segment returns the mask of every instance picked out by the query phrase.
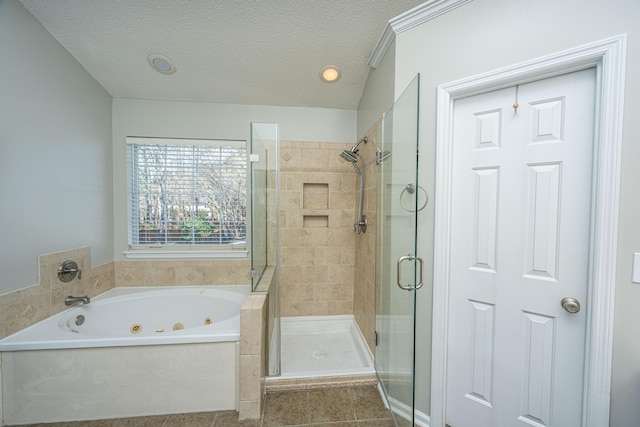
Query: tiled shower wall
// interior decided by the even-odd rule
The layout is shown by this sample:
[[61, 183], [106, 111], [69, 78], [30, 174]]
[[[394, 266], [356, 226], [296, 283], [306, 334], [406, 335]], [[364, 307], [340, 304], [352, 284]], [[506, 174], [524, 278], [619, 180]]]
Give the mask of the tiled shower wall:
[[281, 141], [281, 196], [280, 202], [281, 214], [281, 275], [280, 279], [281, 316], [303, 316], [353, 314], [353, 291], [355, 256], [355, 235], [352, 227], [355, 220], [356, 198], [355, 194], [356, 176], [352, 165], [339, 158], [340, 151], [351, 148], [352, 143], [343, 144]]
[[370, 348], [374, 349], [375, 311], [375, 287], [376, 221], [377, 214], [375, 153], [378, 136], [378, 123], [368, 133], [368, 143], [358, 146], [365, 161], [365, 191], [363, 213], [367, 216], [368, 226], [366, 233], [356, 234], [353, 227], [356, 218], [359, 199], [359, 178], [352, 165], [340, 158], [340, 151], [353, 147], [354, 141], [344, 144], [297, 142], [281, 142], [281, 312], [282, 316], [300, 316], [353, 314]]
[[380, 138], [378, 125], [375, 125], [367, 134], [368, 142], [359, 146], [360, 151], [365, 163], [364, 205], [363, 212], [366, 216], [368, 223], [367, 231], [356, 236], [354, 276], [354, 316], [369, 347], [373, 351], [375, 343], [376, 273], [377, 216], [377, 176], [378, 168], [375, 162], [376, 156], [376, 143]]

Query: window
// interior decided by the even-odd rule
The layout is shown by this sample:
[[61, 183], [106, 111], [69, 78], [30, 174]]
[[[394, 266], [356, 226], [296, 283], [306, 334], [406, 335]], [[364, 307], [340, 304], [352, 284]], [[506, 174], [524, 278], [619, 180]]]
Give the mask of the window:
[[183, 139], [137, 138], [129, 137], [127, 142], [128, 198], [128, 221], [129, 245], [132, 250], [127, 255], [146, 253], [164, 254], [190, 251], [191, 255], [196, 251], [203, 256], [215, 252], [246, 249], [247, 159], [246, 141], [191, 140]]

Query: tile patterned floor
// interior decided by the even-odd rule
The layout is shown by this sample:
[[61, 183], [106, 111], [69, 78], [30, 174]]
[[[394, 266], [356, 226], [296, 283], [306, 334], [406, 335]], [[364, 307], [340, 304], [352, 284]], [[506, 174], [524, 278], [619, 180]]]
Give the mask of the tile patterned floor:
[[257, 420], [239, 421], [236, 411], [231, 411], [168, 415], [107, 420], [59, 423], [37, 424], [28, 427], [199, 427], [281, 427], [285, 426], [306, 427], [393, 427], [394, 425], [388, 410], [384, 407], [376, 386], [360, 386], [354, 387], [329, 388], [312, 390], [267, 393], [262, 419]]

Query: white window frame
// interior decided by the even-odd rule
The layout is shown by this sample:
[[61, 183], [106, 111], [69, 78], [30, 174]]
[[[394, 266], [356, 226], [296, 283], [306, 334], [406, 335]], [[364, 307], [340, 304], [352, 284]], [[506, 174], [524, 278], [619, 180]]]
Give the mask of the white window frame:
[[123, 253], [128, 259], [190, 259], [233, 258], [246, 258], [248, 254], [248, 242], [250, 226], [249, 221], [249, 200], [248, 195], [249, 175], [248, 147], [247, 140], [227, 140], [176, 138], [126, 137], [127, 153], [130, 145], [169, 145], [174, 146], [178, 145], [191, 146], [197, 145], [218, 147], [222, 146], [241, 147], [247, 151], [246, 170], [246, 180], [247, 186], [246, 190], [247, 202], [245, 215], [247, 232], [244, 243], [218, 244], [146, 244], [132, 243], [131, 235], [132, 231], [132, 210], [134, 193], [132, 180], [135, 175], [134, 166], [127, 161], [127, 232], [128, 250]]

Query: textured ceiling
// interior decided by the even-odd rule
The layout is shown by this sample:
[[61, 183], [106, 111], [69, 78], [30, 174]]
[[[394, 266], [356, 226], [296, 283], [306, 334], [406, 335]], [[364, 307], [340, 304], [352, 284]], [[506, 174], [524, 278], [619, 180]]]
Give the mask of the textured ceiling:
[[[368, 60], [389, 20], [420, 4], [423, 0], [73, 0], [19, 0], [30, 12], [114, 98], [165, 100], [356, 109], [369, 71]], [[163, 75], [150, 68], [146, 57], [151, 53], [160, 53], [172, 58], [178, 71], [172, 75]], [[319, 80], [320, 69], [329, 63], [339, 66], [344, 74], [339, 81], [330, 85]]]

